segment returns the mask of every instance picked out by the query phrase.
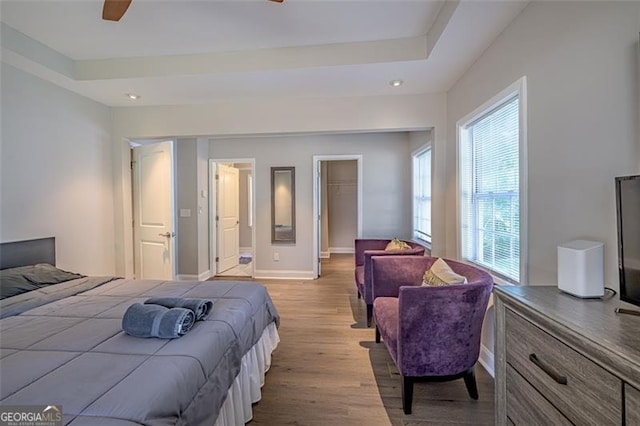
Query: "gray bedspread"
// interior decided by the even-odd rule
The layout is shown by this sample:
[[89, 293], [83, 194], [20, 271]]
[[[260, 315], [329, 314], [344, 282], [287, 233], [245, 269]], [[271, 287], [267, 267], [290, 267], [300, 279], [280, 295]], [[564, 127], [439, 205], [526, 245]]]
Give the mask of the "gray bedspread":
[[[76, 295], [66, 297], [0, 320], [0, 405], [62, 404], [65, 425], [213, 425], [227, 392], [240, 368], [241, 358], [259, 339], [265, 327], [279, 318], [265, 287], [257, 283], [224, 281], [190, 282], [134, 280], [117, 279]], [[122, 316], [129, 305], [146, 300], [150, 297], [190, 297], [211, 299], [214, 303], [212, 314], [204, 321], [199, 321], [188, 334], [177, 339], [135, 338], [121, 331]]]

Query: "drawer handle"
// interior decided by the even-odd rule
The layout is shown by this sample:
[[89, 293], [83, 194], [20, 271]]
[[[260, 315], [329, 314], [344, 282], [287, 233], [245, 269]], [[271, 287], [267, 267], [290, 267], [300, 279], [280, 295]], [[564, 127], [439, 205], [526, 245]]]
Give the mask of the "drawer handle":
[[538, 358], [534, 352], [529, 355], [529, 360], [542, 370], [555, 381], [559, 384], [563, 385], [567, 385], [568, 381], [566, 376], [562, 376], [553, 371], [551, 368], [543, 364]]

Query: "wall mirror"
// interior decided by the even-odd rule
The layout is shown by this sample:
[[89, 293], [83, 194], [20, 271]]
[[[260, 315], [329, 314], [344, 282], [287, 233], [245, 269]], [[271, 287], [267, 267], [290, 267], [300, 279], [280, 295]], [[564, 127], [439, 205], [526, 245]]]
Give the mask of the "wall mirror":
[[272, 243], [291, 243], [295, 242], [296, 235], [295, 228], [295, 167], [271, 167], [271, 229]]

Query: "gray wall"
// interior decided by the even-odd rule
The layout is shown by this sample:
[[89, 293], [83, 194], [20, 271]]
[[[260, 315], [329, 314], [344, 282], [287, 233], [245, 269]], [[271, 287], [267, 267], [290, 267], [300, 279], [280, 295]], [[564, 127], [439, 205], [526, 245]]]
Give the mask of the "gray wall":
[[[176, 141], [176, 188], [177, 254], [177, 275], [204, 275], [209, 269], [209, 235], [208, 164], [208, 140], [201, 138], [183, 138]], [[190, 217], [180, 217], [180, 209], [188, 209], [192, 212]]]
[[[216, 135], [220, 137], [247, 139], [247, 135], [337, 134], [402, 130], [407, 129], [434, 129], [433, 135], [436, 145], [444, 144], [446, 135], [446, 96], [443, 92], [429, 94], [335, 98], [255, 100], [250, 99], [234, 102], [218, 102], [210, 104], [112, 108], [112, 130], [114, 195], [116, 272], [124, 276], [133, 276], [133, 238], [131, 228], [131, 177], [127, 149], [122, 139], [141, 139], [156, 138], [162, 135], [187, 138], [193, 135]], [[444, 205], [438, 205], [434, 220], [434, 228], [444, 227]], [[438, 234], [434, 232], [433, 239], [443, 247], [444, 233]], [[436, 158], [436, 175], [440, 175], [439, 165], [445, 163], [444, 152], [442, 158]], [[245, 150], [245, 158], [251, 158], [255, 156], [251, 150]], [[387, 228], [380, 228], [379, 233], [389, 233]], [[385, 191], [390, 185], [384, 184], [380, 188]], [[443, 192], [437, 187], [436, 195]], [[385, 197], [376, 193], [373, 197]], [[405, 203], [411, 199], [407, 195]]]
[[197, 143], [196, 152], [197, 158], [196, 162], [197, 166], [197, 206], [198, 210], [197, 214], [198, 232], [197, 230], [198, 240], [198, 274], [201, 278], [210, 271], [210, 250], [209, 243], [210, 239], [209, 224], [209, 140], [205, 138], [197, 138]]
[[327, 161], [328, 211], [329, 248], [341, 251], [354, 248], [354, 240], [357, 236], [357, 161], [353, 160], [345, 160], [341, 161]]
[[[211, 139], [210, 154], [212, 158], [256, 158], [256, 167], [254, 179], [256, 187], [256, 275], [285, 274], [292, 276], [311, 276], [313, 268], [313, 196], [312, 155], [347, 154], [363, 154], [363, 235], [373, 237], [397, 236], [406, 238], [410, 236], [410, 153], [407, 132], [385, 133], [264, 137], [253, 138]], [[270, 232], [270, 170], [271, 166], [294, 166], [296, 177], [296, 243], [271, 245]], [[276, 251], [281, 259], [274, 262], [273, 255]]]
[[111, 110], [107, 107], [2, 63], [0, 73], [2, 124], [0, 138], [0, 242], [56, 236], [57, 263], [61, 268], [89, 275], [111, 275], [115, 273], [114, 189], [112, 165], [111, 122]]
[[[240, 196], [239, 205], [239, 246], [245, 248], [250, 248], [252, 245], [252, 229], [248, 223], [249, 208], [248, 195], [248, 178], [251, 174], [251, 170], [242, 168], [239, 173], [239, 198]], [[236, 167], [246, 165], [240, 164], [236, 164]], [[245, 167], [251, 167], [248, 163]]]
[[[184, 275], [188, 274], [193, 275], [198, 273], [198, 258], [197, 253], [198, 235], [197, 194], [197, 147], [196, 138], [179, 139], [176, 144], [176, 189], [177, 245], [177, 274]], [[188, 209], [192, 212], [190, 217], [180, 217], [180, 209]]]

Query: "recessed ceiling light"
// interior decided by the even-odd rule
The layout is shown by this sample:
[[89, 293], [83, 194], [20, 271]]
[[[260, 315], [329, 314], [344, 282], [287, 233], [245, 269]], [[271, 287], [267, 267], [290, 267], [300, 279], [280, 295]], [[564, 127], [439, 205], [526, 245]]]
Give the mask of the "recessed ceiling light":
[[393, 80], [389, 82], [390, 85], [394, 87], [398, 87], [402, 85], [403, 84], [403, 80], [402, 80], [396, 79], [398, 80]]
[[132, 100], [136, 100], [141, 98], [141, 96], [137, 94], [131, 93], [126, 93], [125, 96]]

